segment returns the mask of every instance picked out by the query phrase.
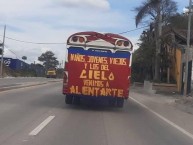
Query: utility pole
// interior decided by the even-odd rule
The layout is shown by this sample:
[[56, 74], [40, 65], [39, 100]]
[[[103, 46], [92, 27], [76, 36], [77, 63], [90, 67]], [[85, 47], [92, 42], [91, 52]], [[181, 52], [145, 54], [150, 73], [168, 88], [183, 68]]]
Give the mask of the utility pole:
[[155, 73], [154, 80], [159, 81], [160, 81], [160, 58], [161, 44], [161, 40], [160, 38], [162, 34], [162, 15], [161, 6], [161, 2], [160, 0], [158, 7], [158, 14], [156, 20], [155, 29], [156, 27], [155, 31], [156, 29], [155, 37], [156, 35], [156, 51], [155, 66]]
[[4, 50], [5, 38], [6, 26], [5, 24], [4, 28], [4, 32], [3, 39], [2, 48], [1, 61], [1, 68], [0, 73], [2, 79], [3, 77], [3, 64]]
[[187, 94], [187, 88], [188, 84], [187, 86], [188, 80], [188, 69], [189, 57], [190, 43], [190, 36], [191, 22], [191, 17], [192, 9], [191, 11], [192, 7], [192, 0], [189, 0], [189, 4], [188, 19], [188, 24], [187, 39], [187, 47], [185, 53], [185, 71], [184, 86], [184, 98]]

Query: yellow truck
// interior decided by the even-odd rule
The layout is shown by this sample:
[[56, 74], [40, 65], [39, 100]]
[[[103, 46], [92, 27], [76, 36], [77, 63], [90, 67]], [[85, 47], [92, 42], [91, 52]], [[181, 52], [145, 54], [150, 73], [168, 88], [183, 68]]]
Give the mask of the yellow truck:
[[46, 72], [46, 77], [49, 78], [56, 78], [56, 69], [54, 68], [49, 68]]

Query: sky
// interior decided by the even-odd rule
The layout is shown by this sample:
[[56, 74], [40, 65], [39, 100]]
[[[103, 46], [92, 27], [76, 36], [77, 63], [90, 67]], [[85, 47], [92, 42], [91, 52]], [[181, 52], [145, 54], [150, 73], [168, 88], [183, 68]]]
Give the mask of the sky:
[[[127, 33], [121, 34], [128, 38], [133, 44], [135, 49], [137, 49], [137, 43], [140, 35], [143, 29], [136, 30], [135, 17], [136, 13], [133, 11], [135, 7], [139, 6], [145, 0], [0, 0], [0, 41], [4, 40], [3, 39], [3, 35], [4, 25], [6, 25], [5, 53], [5, 57], [17, 58], [20, 59], [24, 56], [27, 56], [27, 63], [38, 63], [38, 57], [43, 53], [49, 50], [53, 52], [58, 59], [60, 63], [65, 59], [66, 39], [72, 34], [77, 32], [86, 31], [93, 31], [105, 33], [113, 33], [117, 34], [126, 31], [135, 30]], [[173, 0], [177, 2], [178, 8], [178, 12], [181, 13], [184, 7], [188, 5], [189, 0]], [[20, 41], [34, 42], [37, 43], [63, 43], [61, 44], [40, 44], [24, 43]], [[19, 41], [12, 40], [14, 39], [19, 40]], [[139, 28], [144, 26], [140, 25]]]

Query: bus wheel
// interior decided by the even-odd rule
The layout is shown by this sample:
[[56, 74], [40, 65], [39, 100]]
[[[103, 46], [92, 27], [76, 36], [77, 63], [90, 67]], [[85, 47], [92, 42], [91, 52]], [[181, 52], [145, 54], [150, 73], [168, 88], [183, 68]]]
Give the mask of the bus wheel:
[[111, 107], [116, 107], [116, 98], [111, 98], [109, 101], [110, 108]]
[[74, 96], [73, 99], [73, 104], [76, 105], [80, 105], [80, 97]]
[[117, 98], [117, 107], [122, 108], [124, 104], [124, 99], [122, 98]]
[[72, 96], [68, 95], [66, 95], [65, 99], [65, 103], [68, 104], [72, 104], [73, 98]]

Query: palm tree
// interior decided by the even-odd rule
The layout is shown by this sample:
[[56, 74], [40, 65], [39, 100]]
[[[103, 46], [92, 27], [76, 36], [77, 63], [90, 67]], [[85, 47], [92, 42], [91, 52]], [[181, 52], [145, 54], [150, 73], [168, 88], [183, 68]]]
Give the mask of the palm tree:
[[153, 25], [155, 36], [156, 47], [155, 54], [155, 71], [154, 80], [160, 81], [160, 70], [159, 72], [160, 66], [160, 56], [159, 56], [161, 48], [161, 42], [160, 38], [162, 33], [162, 26], [163, 24], [167, 24], [168, 20], [167, 20], [171, 15], [175, 14], [177, 10], [177, 3], [171, 0], [145, 0], [147, 1], [143, 2], [141, 6], [135, 8], [135, 10], [137, 13], [135, 20], [136, 20], [136, 28], [142, 21], [142, 20], [149, 16], [148, 18], [151, 18], [151, 23], [155, 24]]

